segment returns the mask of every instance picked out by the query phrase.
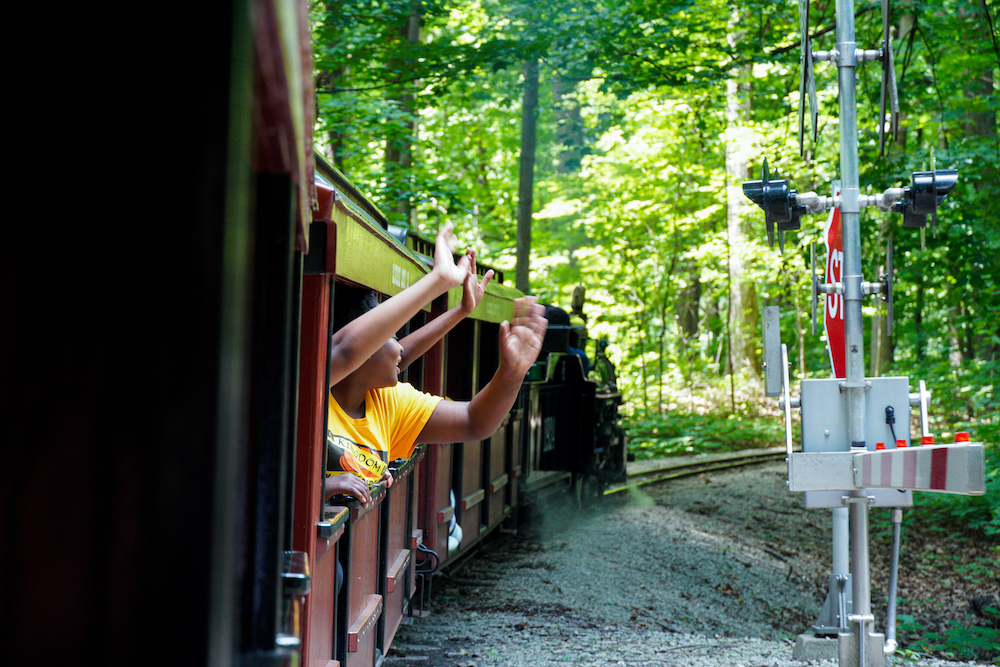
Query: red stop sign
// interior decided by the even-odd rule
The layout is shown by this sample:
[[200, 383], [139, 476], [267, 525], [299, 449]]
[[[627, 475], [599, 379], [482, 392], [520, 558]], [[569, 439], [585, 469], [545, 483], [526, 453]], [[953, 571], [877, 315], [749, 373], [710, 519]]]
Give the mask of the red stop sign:
[[[845, 324], [844, 315], [844, 300], [842, 294], [824, 294], [824, 319], [831, 364], [836, 378], [846, 378]], [[830, 212], [824, 231], [824, 239], [827, 249], [825, 280], [828, 284], [842, 282], [843, 256], [843, 238], [840, 208], [833, 208]], [[835, 195], [839, 193], [839, 188], [835, 188]]]

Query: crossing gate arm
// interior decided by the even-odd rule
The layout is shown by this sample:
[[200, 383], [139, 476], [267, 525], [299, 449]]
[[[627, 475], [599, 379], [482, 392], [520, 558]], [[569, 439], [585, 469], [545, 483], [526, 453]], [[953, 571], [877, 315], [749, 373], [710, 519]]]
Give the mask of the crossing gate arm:
[[985, 493], [984, 447], [982, 443], [956, 443], [860, 452], [834, 452], [792, 453], [789, 462], [789, 488], [792, 492], [872, 489], [877, 488], [934, 492], [964, 495], [981, 495]]
[[984, 448], [982, 443], [959, 443], [903, 448], [854, 454], [854, 482], [860, 488], [899, 488], [962, 495], [981, 495], [985, 493], [985, 479]]

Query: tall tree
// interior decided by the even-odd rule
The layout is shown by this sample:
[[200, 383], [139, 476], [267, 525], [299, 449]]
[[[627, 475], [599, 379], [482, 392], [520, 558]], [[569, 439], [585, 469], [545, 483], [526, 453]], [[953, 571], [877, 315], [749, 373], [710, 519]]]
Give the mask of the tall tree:
[[522, 100], [521, 129], [521, 140], [517, 216], [517, 258], [515, 287], [525, 293], [530, 292], [530, 272], [531, 232], [533, 208], [534, 178], [535, 159], [537, 136], [537, 114], [539, 81], [537, 60], [529, 60], [524, 65], [524, 90]]

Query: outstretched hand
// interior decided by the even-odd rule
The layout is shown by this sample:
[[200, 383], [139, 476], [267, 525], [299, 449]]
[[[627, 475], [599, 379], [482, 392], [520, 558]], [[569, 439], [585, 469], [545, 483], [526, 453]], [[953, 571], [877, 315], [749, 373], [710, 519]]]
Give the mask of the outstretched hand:
[[506, 321], [501, 324], [500, 337], [500, 346], [501, 366], [510, 372], [523, 376], [537, 359], [542, 347], [544, 336], [548, 323], [544, 316], [545, 308], [537, 303], [537, 297], [526, 296], [514, 301], [514, 316], [510, 323]]
[[454, 224], [446, 221], [439, 229], [436, 239], [433, 272], [444, 280], [449, 288], [463, 284], [469, 274], [472, 261], [467, 253], [459, 262], [455, 263], [453, 254], [457, 241], [453, 234]]
[[466, 315], [475, 309], [481, 301], [485, 294], [486, 288], [494, 275], [493, 269], [488, 270], [481, 281], [477, 282], [475, 255], [475, 250], [469, 249], [466, 253], [466, 258], [469, 259], [469, 272], [466, 277], [463, 284], [463, 295], [461, 304], [462, 310]]

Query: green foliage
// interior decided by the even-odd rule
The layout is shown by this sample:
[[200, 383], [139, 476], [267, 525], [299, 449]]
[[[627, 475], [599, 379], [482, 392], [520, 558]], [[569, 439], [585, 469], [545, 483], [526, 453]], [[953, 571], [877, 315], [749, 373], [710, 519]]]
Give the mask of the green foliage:
[[[800, 157], [797, 136], [799, 32], [796, 3], [659, 0], [529, 2], [525, 0], [348, 0], [313, 3], [318, 100], [318, 135], [335, 162], [381, 206], [393, 221], [430, 233], [446, 218], [488, 264], [513, 271], [523, 62], [538, 58], [541, 72], [532, 243], [532, 291], [546, 301], [566, 306], [574, 285], [586, 286], [590, 335], [608, 339], [629, 413], [638, 418], [676, 412], [676, 406], [746, 417], [771, 410], [759, 399], [759, 309], [778, 304], [793, 378], [829, 376], [825, 338], [809, 335], [809, 243], [820, 238], [823, 216], [807, 216], [800, 231], [786, 234], [784, 255], [766, 246], [761, 212], [746, 203], [726, 165], [728, 149], [746, 157], [751, 179], [759, 177], [762, 158], [797, 190], [826, 193], [839, 165], [836, 67], [816, 64], [820, 133]], [[1000, 158], [995, 116], [1000, 106], [1000, 57], [996, 0], [939, 0], [934, 3], [907, 3], [894, 10], [896, 64], [902, 108], [902, 130], [883, 158], [878, 155], [879, 66], [868, 62], [858, 67], [858, 123], [862, 189], [867, 193], [909, 184], [911, 172], [936, 167], [958, 167], [960, 183], [940, 208], [936, 229], [902, 229], [899, 215], [863, 210], [861, 239], [865, 280], [876, 278], [891, 236], [895, 262], [895, 338], [882, 373], [924, 379], [933, 394], [934, 432], [972, 431], [976, 439], [996, 444], [1000, 356]], [[936, 500], [927, 506], [995, 532], [994, 492], [985, 499]], [[878, 3], [858, 3], [856, 37], [859, 47], [876, 49], [882, 27]], [[834, 2], [813, 7], [814, 50], [832, 48]], [[731, 373], [732, 336], [744, 336], [748, 366]], [[730, 203], [743, 203], [736, 235], [728, 217]], [[419, 39], [404, 32], [413, 11], [419, 10]], [[879, 309], [875, 301], [865, 303], [866, 332]], [[998, 465], [991, 449], [988, 482], [994, 490]], [[733, 292], [743, 294], [743, 310], [729, 312]], [[743, 270], [734, 280], [730, 267], [736, 262]]]
[[[917, 659], [923, 654], [932, 654], [951, 660], [988, 660], [1000, 658], [1000, 630], [973, 624], [975, 619], [971, 615], [967, 616], [967, 625], [955, 620], [950, 621], [950, 627], [942, 632], [930, 632], [911, 615], [900, 614], [898, 620], [898, 629], [901, 637], [912, 636], [917, 638], [912, 641], [902, 640], [903, 649], [899, 653], [906, 658]], [[1000, 617], [1000, 611], [992, 607], [986, 607], [987, 613]]]
[[625, 427], [629, 440], [629, 450], [637, 460], [641, 460], [699, 453], [717, 453], [769, 447], [782, 436], [782, 427], [771, 420], [743, 419], [724, 414], [673, 413], [666, 416], [655, 416], [633, 419]]
[[[837, 68], [816, 63], [820, 132], [801, 157], [797, 139], [799, 31], [796, 3], [706, 0], [554, 0], [543, 4], [526, 0], [314, 0], [318, 137], [328, 156], [396, 222], [430, 233], [444, 220], [454, 221], [461, 240], [477, 248], [483, 261], [513, 272], [524, 62], [538, 59], [540, 74], [532, 247], [532, 291], [548, 302], [567, 306], [574, 286], [585, 285], [590, 338], [606, 338], [626, 402], [632, 452], [640, 458], [774, 446], [784, 440], [773, 399], [764, 400], [755, 372], [760, 357], [759, 312], [762, 305], [778, 305], [793, 378], [830, 376], [825, 337], [810, 335], [809, 243], [820, 239], [824, 216], [805, 216], [801, 230], [786, 235], [784, 255], [767, 247], [761, 212], [745, 201], [726, 161], [736, 155], [757, 179], [763, 157], [794, 189], [826, 194], [839, 169]], [[913, 171], [958, 167], [960, 182], [925, 230], [902, 228], [899, 215], [863, 210], [861, 240], [864, 280], [877, 280], [889, 238], [894, 246], [895, 334], [880, 373], [924, 380], [932, 393], [931, 430], [944, 443], [959, 430], [986, 444], [986, 495], [976, 498], [920, 493], [905, 520], [935, 527], [956, 539], [1000, 541], [1000, 311], [1000, 142], [996, 131], [1000, 101], [1000, 39], [997, 0], [940, 0], [893, 4], [894, 49], [901, 106], [901, 130], [882, 158], [878, 150], [879, 64], [866, 62], [857, 67], [860, 180], [865, 194], [908, 185]], [[936, 635], [904, 616], [905, 653], [928, 652], [964, 659], [987, 656], [984, 648], [1000, 644], [995, 630], [958, 624]], [[882, 28], [879, 2], [856, 3], [856, 40], [860, 48], [877, 48]], [[835, 3], [812, 4], [813, 49], [833, 49]], [[870, 332], [881, 307], [875, 300], [865, 303], [865, 332]], [[742, 335], [749, 367], [729, 363]], [[416, 40], [404, 30], [417, 9], [421, 33]], [[986, 577], [973, 563], [960, 576]], [[742, 311], [730, 307], [734, 293], [743, 296]]]

